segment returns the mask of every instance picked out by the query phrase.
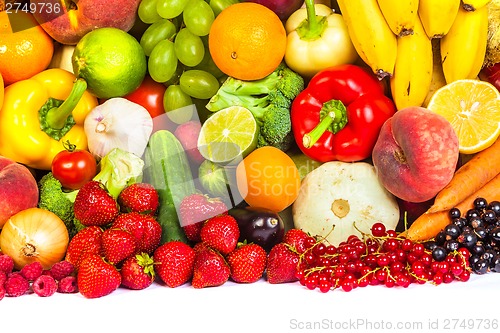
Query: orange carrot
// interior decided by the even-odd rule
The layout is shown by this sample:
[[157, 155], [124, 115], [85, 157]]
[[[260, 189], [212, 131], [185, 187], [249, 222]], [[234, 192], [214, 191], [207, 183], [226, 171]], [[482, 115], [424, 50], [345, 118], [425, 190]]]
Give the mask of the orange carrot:
[[449, 210], [482, 187], [494, 177], [500, 173], [500, 140], [498, 140], [487, 148], [478, 153], [456, 171], [451, 181], [436, 196], [432, 207], [429, 208], [429, 213]]
[[[447, 225], [452, 222], [449, 214], [449, 210], [446, 210], [432, 213], [428, 211], [419, 217], [414, 221], [403, 235], [415, 241], [421, 241], [428, 240], [434, 237]], [[467, 210], [473, 208], [473, 203], [475, 199], [480, 197], [489, 201], [500, 200], [500, 173], [478, 190], [461, 202], [453, 206], [460, 210], [463, 216]]]

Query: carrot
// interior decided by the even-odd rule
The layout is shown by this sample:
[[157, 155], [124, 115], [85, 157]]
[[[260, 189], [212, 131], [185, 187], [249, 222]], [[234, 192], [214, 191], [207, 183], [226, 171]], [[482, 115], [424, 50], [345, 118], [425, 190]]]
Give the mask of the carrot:
[[482, 187], [500, 172], [500, 140], [496, 140], [492, 145], [478, 153], [456, 171], [451, 181], [436, 196], [433, 204], [429, 209], [430, 213], [449, 210]]
[[[421, 241], [428, 240], [434, 237], [450, 223], [451, 223], [451, 219], [449, 215], [449, 210], [446, 210], [432, 213], [428, 211], [416, 219], [410, 226], [407, 231], [403, 233], [404, 236], [415, 241]], [[479, 197], [484, 198], [489, 201], [500, 200], [500, 173], [478, 190], [456, 205], [453, 206], [457, 208], [464, 214], [468, 210], [472, 208], [474, 200]]]

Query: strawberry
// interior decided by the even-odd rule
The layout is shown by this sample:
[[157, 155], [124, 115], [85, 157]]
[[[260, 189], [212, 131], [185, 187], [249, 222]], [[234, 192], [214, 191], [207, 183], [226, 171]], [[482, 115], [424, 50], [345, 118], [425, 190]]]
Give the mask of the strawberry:
[[272, 284], [291, 282], [297, 281], [296, 273], [297, 273], [299, 262], [299, 254], [291, 250], [289, 245], [285, 243], [277, 243], [271, 250], [268, 255], [267, 266], [267, 281]]
[[255, 282], [261, 278], [266, 267], [267, 259], [267, 253], [263, 247], [254, 243], [249, 244], [241, 244], [226, 257], [231, 271], [231, 279], [236, 282], [241, 283], [251, 283]]
[[191, 281], [193, 287], [199, 289], [207, 287], [219, 286], [225, 283], [230, 278], [230, 270], [229, 266], [222, 255], [214, 250], [209, 248], [208, 248], [197, 253], [194, 262], [194, 266], [192, 282]]
[[85, 298], [98, 298], [110, 294], [120, 286], [121, 282], [121, 277], [120, 273], [115, 266], [106, 262], [100, 255], [90, 254], [81, 262], [77, 277], [77, 285], [80, 292]]
[[137, 250], [137, 242], [136, 238], [133, 234], [128, 231], [120, 229], [111, 228], [105, 230], [102, 235], [102, 245], [105, 259], [107, 259], [109, 263], [116, 265], [120, 263], [124, 260], [136, 254]]
[[181, 202], [179, 208], [179, 216], [181, 225], [187, 237], [190, 241], [197, 242], [201, 241], [200, 234], [201, 228], [205, 221], [210, 218], [222, 214], [227, 214], [228, 209], [225, 203], [219, 198], [212, 198], [207, 195], [196, 193], [185, 197]]
[[159, 206], [159, 198], [158, 193], [154, 187], [154, 186], [148, 183], [133, 183], [121, 191], [117, 199], [121, 212], [137, 212], [143, 214], [154, 216]]
[[230, 215], [221, 215], [208, 219], [202, 227], [200, 234], [201, 240], [209, 246], [218, 251], [222, 254], [226, 255], [235, 249], [240, 235], [238, 224], [235, 218]]
[[74, 211], [75, 217], [79, 222], [85, 226], [90, 226], [94, 225], [99, 226], [103, 226], [109, 224], [115, 219], [119, 212], [118, 206], [114, 198], [108, 193], [103, 184], [98, 181], [89, 181], [81, 188], [76, 196], [74, 203]]
[[101, 227], [95, 226], [90, 226], [84, 228], [77, 233], [70, 241], [67, 248], [66, 255], [66, 261], [67, 261], [74, 265], [77, 270], [81, 262], [87, 255], [92, 254], [102, 255], [102, 237], [103, 231]]
[[166, 285], [173, 288], [177, 287], [185, 283], [191, 279], [193, 272], [193, 266], [195, 255], [193, 248], [186, 244], [180, 241], [170, 241], [159, 246], [155, 251], [153, 255], [153, 260], [155, 263], [155, 272]]
[[152, 254], [159, 245], [161, 240], [162, 232], [162, 228], [158, 221], [153, 216], [145, 215], [135, 212], [130, 213], [125, 213], [119, 214], [112, 224], [112, 228], [122, 229], [128, 231], [136, 237], [137, 241], [137, 253], [142, 252]]
[[302, 230], [293, 228], [287, 231], [284, 236], [283, 241], [285, 243], [290, 245], [296, 252], [300, 254], [305, 252], [307, 248], [306, 243], [306, 239], [310, 236]]
[[154, 266], [154, 262], [152, 258], [146, 253], [143, 253], [127, 258], [123, 263], [121, 267], [120, 272], [122, 280], [122, 285], [130, 289], [137, 290], [141, 290], [146, 288], [150, 286], [153, 282], [155, 277]]

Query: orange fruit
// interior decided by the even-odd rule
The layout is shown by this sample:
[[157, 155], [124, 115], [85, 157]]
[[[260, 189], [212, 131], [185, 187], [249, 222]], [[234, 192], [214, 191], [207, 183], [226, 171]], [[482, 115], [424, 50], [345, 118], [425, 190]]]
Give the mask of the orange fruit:
[[3, 104], [4, 94], [4, 83], [3, 78], [1, 72], [0, 74], [0, 111], [1, 109]]
[[223, 10], [215, 19], [211, 27], [209, 35], [209, 51], [216, 66], [227, 75], [242, 80], [256, 80], [261, 79], [273, 72], [284, 58], [287, 40], [284, 25], [277, 15], [267, 7], [253, 2], [244, 2], [231, 5]]
[[6, 85], [22, 80], [27, 79], [47, 68], [50, 63], [54, 50], [54, 43], [52, 38], [47, 34], [30, 13], [19, 11], [7, 14], [5, 11], [0, 13], [0, 70]]
[[301, 182], [299, 171], [291, 157], [277, 148], [270, 146], [264, 146], [254, 150], [239, 163], [236, 169], [236, 181], [238, 190], [243, 198], [249, 206], [262, 208], [266, 208], [275, 212], [280, 212], [292, 204], [298, 196], [300, 188]]

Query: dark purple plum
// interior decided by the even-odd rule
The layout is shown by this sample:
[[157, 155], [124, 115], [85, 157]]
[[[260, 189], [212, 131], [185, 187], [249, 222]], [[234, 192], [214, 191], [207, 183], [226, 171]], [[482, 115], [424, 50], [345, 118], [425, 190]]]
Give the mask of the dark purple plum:
[[247, 241], [247, 243], [253, 243], [261, 245], [268, 253], [274, 245], [281, 242], [284, 236], [284, 222], [278, 214], [269, 210], [261, 208], [249, 207], [245, 207], [241, 208], [231, 208], [228, 213], [236, 219], [240, 230], [239, 242]]

